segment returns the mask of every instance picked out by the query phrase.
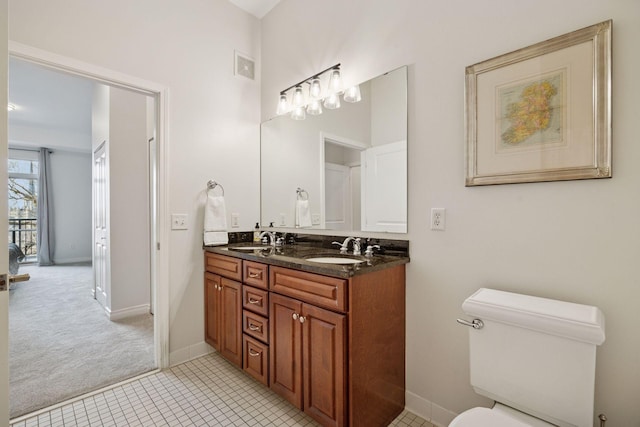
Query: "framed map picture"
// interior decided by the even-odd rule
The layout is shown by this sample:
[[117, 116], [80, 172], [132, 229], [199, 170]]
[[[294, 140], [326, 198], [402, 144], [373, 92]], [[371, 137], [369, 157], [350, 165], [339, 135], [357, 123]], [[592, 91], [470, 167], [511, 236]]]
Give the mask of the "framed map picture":
[[611, 177], [611, 36], [612, 20], [601, 23], [466, 67], [465, 93], [466, 186]]

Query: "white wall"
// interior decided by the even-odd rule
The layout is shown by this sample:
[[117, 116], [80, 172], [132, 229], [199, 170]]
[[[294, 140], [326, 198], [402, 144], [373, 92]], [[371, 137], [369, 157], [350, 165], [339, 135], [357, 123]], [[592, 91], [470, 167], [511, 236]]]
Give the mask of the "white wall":
[[147, 97], [141, 94], [118, 88], [110, 88], [108, 160], [109, 168], [109, 231], [110, 281], [110, 307], [112, 318], [148, 312], [150, 301], [150, 254], [149, 175], [147, 139]]
[[[608, 416], [608, 427], [638, 426], [640, 418], [640, 334], [636, 331], [640, 320], [640, 281], [637, 267], [640, 250], [640, 201], [638, 195], [640, 147], [637, 136], [640, 56], [636, 48], [640, 35], [640, 2], [629, 0], [587, 2], [580, 0], [465, 1], [401, 0], [391, 2], [364, 0], [318, 2], [295, 0], [284, 0], [262, 20], [262, 119], [272, 116], [279, 90], [339, 61], [346, 86], [409, 63], [409, 235], [412, 259], [407, 268], [407, 377], [408, 403], [423, 414], [445, 423], [452, 415], [475, 405], [491, 403], [472, 392], [468, 376], [468, 329], [456, 324], [462, 301], [482, 285], [600, 306], [606, 316], [607, 340], [598, 350], [595, 410]], [[613, 179], [524, 184], [466, 188], [464, 184], [464, 76], [465, 66], [603, 21], [613, 18]], [[443, 232], [428, 231], [428, 213], [431, 207], [447, 208], [447, 229]], [[312, 15], [319, 25], [310, 25], [308, 17]]]
[[[188, 213], [190, 230], [171, 233], [169, 241], [160, 243], [170, 254], [169, 276], [170, 296], [170, 350], [172, 363], [189, 358], [202, 349], [204, 336], [202, 226], [206, 181], [212, 178], [224, 185], [229, 225], [232, 213], [239, 213], [240, 230], [250, 230], [259, 216], [259, 79], [260, 71], [259, 20], [224, 0], [187, 0], [178, 2], [171, 0], [115, 0], [107, 2], [87, 2], [83, 0], [10, 0], [9, 15], [11, 40], [160, 84], [169, 88], [168, 135], [169, 170], [160, 171], [168, 178], [168, 213]], [[234, 49], [257, 59], [255, 82], [233, 74]], [[170, 227], [168, 222], [159, 227]]]
[[53, 197], [54, 224], [55, 236], [54, 260], [56, 264], [91, 261], [92, 255], [92, 157], [90, 153], [70, 152], [57, 149], [51, 155], [51, 181]]

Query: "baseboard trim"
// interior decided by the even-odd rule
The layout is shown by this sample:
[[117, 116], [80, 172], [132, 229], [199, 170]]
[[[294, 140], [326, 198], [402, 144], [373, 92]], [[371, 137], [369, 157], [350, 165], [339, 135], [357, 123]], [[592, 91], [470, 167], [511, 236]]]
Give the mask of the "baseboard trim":
[[456, 413], [446, 409], [412, 392], [406, 391], [405, 396], [406, 400], [405, 409], [423, 418], [433, 424], [439, 427], [447, 427], [457, 415]]
[[58, 259], [54, 259], [54, 263], [57, 265], [62, 265], [80, 263], [91, 263], [93, 258], [89, 257], [80, 257], [78, 258]]
[[107, 311], [110, 320], [115, 321], [120, 320], [125, 318], [139, 315], [148, 314], [150, 313], [150, 304], [144, 304], [142, 305], [134, 306], [123, 309], [111, 311]]
[[170, 352], [169, 357], [169, 366], [172, 367], [189, 361], [208, 354], [214, 352], [215, 350], [205, 342], [203, 340], [202, 342], [189, 346], [183, 348], [175, 351]]

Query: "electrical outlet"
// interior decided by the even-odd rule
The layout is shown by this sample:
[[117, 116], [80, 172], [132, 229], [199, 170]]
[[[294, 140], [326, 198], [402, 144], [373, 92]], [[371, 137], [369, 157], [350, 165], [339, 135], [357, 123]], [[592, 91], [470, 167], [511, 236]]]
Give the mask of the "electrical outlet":
[[312, 214], [312, 225], [320, 225], [321, 219], [321, 218], [320, 214]]
[[443, 231], [445, 230], [446, 216], [446, 212], [445, 208], [431, 208], [431, 230]]
[[231, 216], [231, 227], [234, 228], [239, 228], [239, 213], [232, 213]]
[[188, 221], [187, 223], [188, 215], [186, 214], [172, 214], [171, 217], [171, 226], [172, 230], [184, 230], [188, 229]]
[[279, 226], [286, 226], [286, 215], [284, 213], [280, 213], [280, 221]]

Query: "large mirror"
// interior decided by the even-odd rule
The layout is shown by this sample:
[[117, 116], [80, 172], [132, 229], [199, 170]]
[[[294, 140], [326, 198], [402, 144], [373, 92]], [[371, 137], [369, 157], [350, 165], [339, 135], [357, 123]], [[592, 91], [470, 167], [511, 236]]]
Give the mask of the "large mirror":
[[321, 115], [307, 115], [305, 120], [294, 120], [288, 115], [276, 117], [261, 124], [261, 222], [264, 227], [271, 223], [278, 228], [407, 233], [407, 67], [405, 66], [360, 84], [361, 101], [352, 103], [342, 101], [340, 108], [331, 110], [325, 109]]

